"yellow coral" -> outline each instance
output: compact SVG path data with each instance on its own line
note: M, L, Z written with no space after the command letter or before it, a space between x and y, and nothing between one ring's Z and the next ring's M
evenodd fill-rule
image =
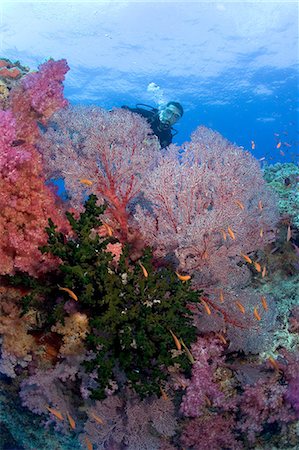
M2 336L2 346L5 351L18 357L25 357L30 352L36 349L36 344L34 338L28 333L35 321L35 317L20 317L20 309L18 305L21 294L17 289L12 288L0 287L0 333Z
M85 339L89 330L88 323L88 319L86 315L77 312L71 315L65 319L64 324L59 323L54 326L52 326L51 331L59 334L63 336L63 343L60 349L60 354L64 356L73 354L77 354L83 352L84 348L83 342Z

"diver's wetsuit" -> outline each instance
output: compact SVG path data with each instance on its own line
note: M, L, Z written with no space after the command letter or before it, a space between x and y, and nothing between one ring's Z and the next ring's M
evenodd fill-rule
M123 109L127 109L134 113L137 113L141 115L146 118L151 127L154 134L158 137L161 147L164 148L173 142L172 141L173 135L171 131L172 130L171 126L165 129L160 121L158 114L158 109L154 108L152 110L148 110L141 108L135 107L137 108L131 108L127 106L122 106Z

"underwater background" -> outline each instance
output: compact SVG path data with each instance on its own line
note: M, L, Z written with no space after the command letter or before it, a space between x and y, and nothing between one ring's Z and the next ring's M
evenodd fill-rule
M0 7L0 449L7 450L105 450L179 450L299 449L299 252L298 1L213 2L133 1L47 1L1 1ZM137 104L162 110L169 101L179 102L185 111L174 127L173 143L164 149L145 118L121 106L133 108Z

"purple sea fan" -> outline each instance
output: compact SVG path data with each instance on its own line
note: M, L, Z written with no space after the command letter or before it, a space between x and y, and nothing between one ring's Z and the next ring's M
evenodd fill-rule
M125 401L116 396L112 396L100 402L96 401L94 405L87 412L89 418L85 425L84 429L88 437L95 447L96 450L103 450L109 448L124 448L123 445L128 450L159 450L167 438L171 438L175 433L177 422L174 411L174 406L171 400L157 399L148 399L141 401L131 393L128 393L129 398Z

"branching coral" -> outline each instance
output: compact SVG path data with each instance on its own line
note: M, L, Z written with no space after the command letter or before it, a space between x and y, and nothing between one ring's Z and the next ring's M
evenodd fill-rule
M174 413L175 413L174 406L171 400L166 400L154 398L141 401L127 392L127 399L124 400L114 396L100 402L96 400L95 405L88 410L89 418L84 427L86 433L97 450L108 448L113 448L113 444L118 448L123 448L124 444L128 450L144 449L142 450L160 450L163 444L163 438L170 438L174 436L177 423Z
M101 202L106 201L108 205L107 213L118 237L123 241L128 239L130 214L129 205L141 190L145 175L150 173L152 169L157 163L159 155L159 145L151 136L151 129L144 119L127 111L120 109L116 109L109 112L97 107L82 107L74 106L55 114L44 135L39 139L38 147L41 154L48 178L63 178L68 193L71 197L70 205L81 208L86 194L92 192L96 194ZM85 180L93 185L88 185Z

